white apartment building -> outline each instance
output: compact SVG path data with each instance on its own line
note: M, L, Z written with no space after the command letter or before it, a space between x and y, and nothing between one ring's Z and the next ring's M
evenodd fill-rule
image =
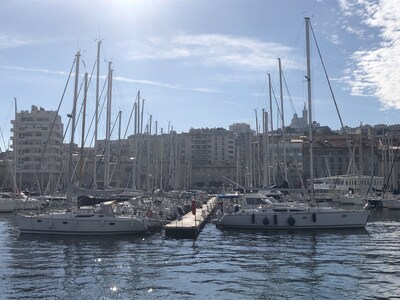
M191 166L191 185L198 187L221 186L224 181L223 177L227 177L229 178L236 177L235 134L222 128L202 128L200 129L190 129L190 130L186 137L186 156Z
M16 181L19 189L36 189L42 192L46 190L53 190L57 188L58 178L62 172L63 150L63 125L60 117L56 111L47 111L43 108L32 105L30 112L28 110L17 112L16 119L11 121L13 127L11 128L13 145L12 146L13 150L16 151Z

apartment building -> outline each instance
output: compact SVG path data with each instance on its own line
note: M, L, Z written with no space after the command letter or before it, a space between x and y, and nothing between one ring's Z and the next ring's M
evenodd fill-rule
M15 120L10 121L13 126L11 129L12 135L12 148L16 153L16 181L19 188L37 189L41 191L48 189L56 190L58 179L62 172L63 150L63 125L60 117L56 111L49 111L32 105L31 111L26 110L17 112Z
M232 180L236 180L236 169L235 134L223 128L202 128L200 129L191 129L186 136L186 154L187 160L190 165L191 185L196 188L209 187L221 187L225 181L224 176Z

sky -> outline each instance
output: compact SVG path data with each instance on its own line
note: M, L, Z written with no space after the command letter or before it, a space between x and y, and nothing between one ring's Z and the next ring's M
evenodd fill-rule
M173 129L179 133L188 132L190 128L222 127L228 129L230 124L245 122L256 128L256 114L260 125L262 109L270 111L268 73L271 77L273 122L274 129L282 126L278 111L283 111L285 126L289 125L295 112L300 116L307 100L304 17L309 17L344 125L352 127L368 124L398 124L400 103L400 7L397 0L123 0L1 0L0 5L0 123L1 134L0 149L8 149L10 133L10 121L14 119L14 98L17 98L17 111L30 110L32 104L50 111L58 109L65 127L72 111L74 74L66 85L77 51L81 53L79 84L83 81L84 72L92 73L96 62L97 42L101 39L100 84L104 85L109 62L112 62L113 76L111 122L117 126L118 111L122 111L121 125L123 138L133 133L133 124L128 122L138 90L145 101L144 124L148 123L151 115L153 132L157 120L158 132ZM315 44L312 42L312 103L313 120L337 130L341 126ZM89 85L86 119L87 125L93 119L95 108L95 71ZM99 124L99 138L105 138L105 114L103 111ZM278 57L282 63L282 110L278 65ZM119 130L113 129L112 138L117 138ZM78 110L82 107L82 92L78 104ZM91 138L89 133L85 145L89 146ZM93 124L86 132L93 132ZM100 106L105 102L102 95Z

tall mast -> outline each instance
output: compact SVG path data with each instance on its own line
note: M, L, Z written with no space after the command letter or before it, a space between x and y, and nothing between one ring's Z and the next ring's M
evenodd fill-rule
M97 58L97 68L96 89L96 97L95 118L95 129L94 136L95 134L94 153L94 168L93 181L94 189L98 188L97 187L97 158L98 138L98 131L99 113L98 108L99 110L99 86L100 66L100 52L101 40L98 41Z
M285 181L288 181L287 174L287 167L286 148L286 137L285 128L284 115L283 96L282 79L282 75L281 60L282 59L278 58L279 68L280 90L281 110L282 130L283 147L284 167L284 177Z
M109 61L108 74L108 91L107 95L106 124L106 136L105 143L106 149L105 147L104 174L104 188L108 188L110 184L109 164L110 162L110 140L111 136L110 132L111 122L111 108L112 86L112 71L111 67L112 63L110 62Z
M141 133L140 126L140 110L141 112L140 103L140 91L138 91L137 102L138 103L137 106L137 116L136 120L137 124L137 134Z
M270 108L269 106L270 116L270 125L271 123L270 129L272 133L273 130L273 125L272 108L272 91L271 78L270 74L268 74L269 90L269 104Z
M256 130L256 134L257 150L256 148L257 153L255 169L256 169L254 173L255 173L255 182L256 186L259 186L260 182L260 176L261 178L260 171L261 173L260 166L260 150L259 131L258 116L256 108L255 111Z
M263 134L263 148L262 146L263 152L263 160L262 158L263 165L262 163L263 169L263 187L267 187L269 184L269 160L268 155L269 157L268 137L268 112L263 109L262 110L262 114Z
M72 188L73 182L73 163L72 159L73 155L74 140L76 125L76 112L78 93L79 68L80 60L80 51L78 51L76 55L76 68L75 77L74 92L73 107L71 119L71 134L69 148L69 156L67 168L67 191ZM72 196L70 192L67 192L67 198L69 203L71 204Z
M83 104L82 119L82 123L81 142L81 146L79 160L79 179L82 180L83 178L83 162L84 150L85 134L85 130L86 110L87 97L88 87L88 73L85 73L84 82L84 95Z
M17 148L16 146L18 138L19 140L19 135L17 131L18 126L17 123L17 99L18 98L14 97L15 104L15 108L14 135L13 143L14 159L14 165L13 184L13 189L14 197L16 196L17 190Z
M306 77L307 81L308 101L308 108L309 128L309 132L310 154L310 193L311 201L314 201L314 175L313 152L313 126L312 109L311 86L311 78L310 55L310 44L309 31L310 21L309 17L305 17L306 33L306 44L307 66L307 73Z
M270 74L268 74L269 90L269 107L270 115L269 113L270 121L271 140L271 144L275 143L274 142L273 133L273 123L272 104L272 89L271 78ZM273 152L272 147L269 147L269 154L268 152L269 160L269 166L274 166L274 164L272 152ZM275 183L275 176L274 169L272 169L273 175L273 179Z

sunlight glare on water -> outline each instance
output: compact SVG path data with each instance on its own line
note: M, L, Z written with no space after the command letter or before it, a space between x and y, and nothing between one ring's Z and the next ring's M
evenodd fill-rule
M215 228L215 224L207 224L196 240L180 240L165 238L160 232L144 237L62 237L20 235L13 223L13 215L0 215L0 264L1 292L4 299L54 298L73 299L206 299L279 299L283 298L338 299L394 298L400 295L400 253L400 211L377 211L372 213L371 218L365 230L302 231L296 232L278 231L274 232L224 231Z

